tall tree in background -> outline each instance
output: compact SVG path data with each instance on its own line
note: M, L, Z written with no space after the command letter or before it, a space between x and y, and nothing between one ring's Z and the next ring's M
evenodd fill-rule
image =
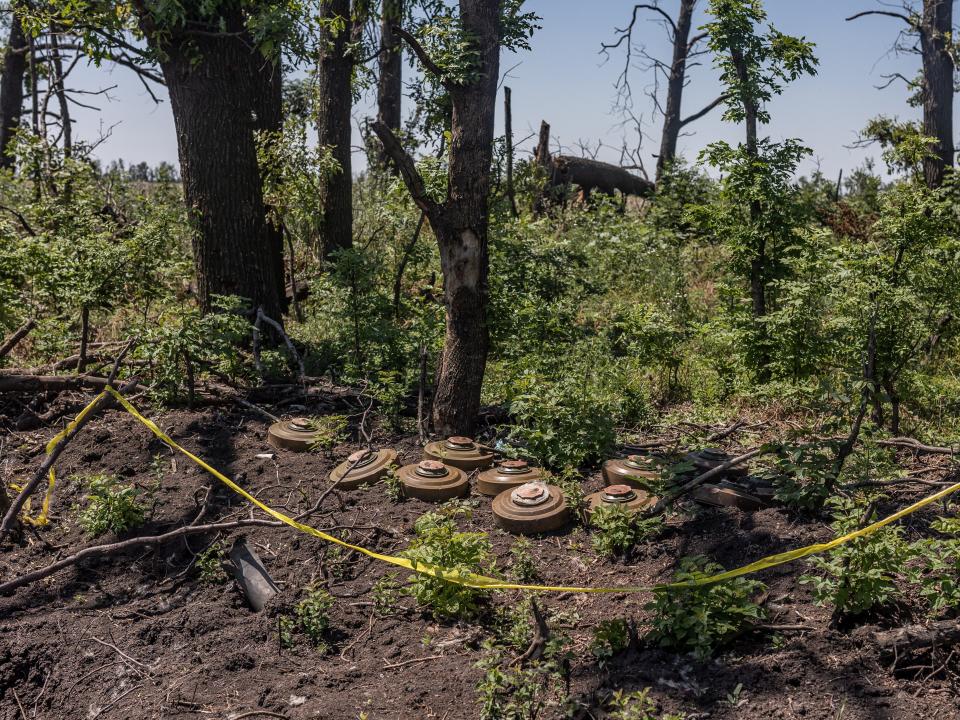
M707 52L700 44L707 38L707 32L699 32L691 38L692 19L698 0L681 0L676 20L656 3L634 5L628 26L616 29L617 38L614 42L602 44L601 52L608 55L611 50L622 47L625 51L624 67L615 85L618 92L618 103L627 109L632 102L632 90L629 77L636 52L641 56L643 69L653 71L653 80L648 92L656 110L663 115L663 122L659 154L657 158L656 179L659 183L665 169L675 160L678 140L683 128L704 116L723 102L724 96L720 96L698 111L685 118L681 114L683 91L688 81L687 72L689 65L693 59ZM666 29L673 49L671 62L667 63L652 56L642 47L635 51L633 34L641 11L651 12L659 16ZM665 79L667 87L665 105L660 102L660 87L661 77Z
M947 168L954 166L953 103L958 62L960 56L953 26L953 0L923 0L920 13L909 3L902 4L902 12L886 9L861 12L849 17L848 21L871 15L892 17L903 21L907 26L894 46L896 51L919 54L922 59L922 72L919 80L909 80L898 74L891 75L889 79L901 79L917 91L914 100L923 107L922 133L935 141L923 161L924 179L930 188L941 186Z
M402 177L417 206L425 213L439 246L444 285L446 324L444 347L438 370L433 416L435 428L441 434L468 434L473 431L478 413L489 344L487 317L488 295L488 228L495 111L501 45L526 47L534 16L519 14L520 3L497 0L460 0L458 17L449 19L446 28L456 28L456 52L447 52L435 61L414 36L402 30L398 31L416 55L422 66L443 84L452 103L446 198L440 202L430 196L413 160L388 126L378 119L371 125ZM502 5L510 6L506 15L501 15Z
M319 145L329 147L341 170L320 179L320 200L322 211L321 243L324 256L329 257L335 250L351 247L353 222L351 136L352 82L355 64L359 59L355 53L367 15L367 3L363 0L344 0L321 0L320 30L317 72L317 132Z
M399 38L393 29L401 24L403 18L404 6L403 0L383 0L380 27L379 73L377 87L377 119L395 133L400 129L402 117L401 111L402 95L402 48ZM396 166L389 162L389 157L385 151L381 151L379 160L382 167L388 167L396 173Z
M13 169L16 159L8 154L12 139L20 123L24 93L24 80L26 69L28 44L23 29L17 5L12 3L10 11L10 30L7 45L4 51L2 73L0 77L0 168Z
M768 138L758 138L758 125L771 122L766 104L775 96L782 93L785 85L804 74L815 74L817 62L811 42L779 32L771 26L764 29L766 14L760 0L710 0L711 21L704 27L709 35L708 44L726 90L724 120L744 124L745 142L735 149L722 141L711 143L702 155L724 174L724 190L734 205L747 204L746 221L734 211L728 219L725 235L730 238L736 254L748 269L757 361L761 377L766 377L769 358L764 321L767 311L768 284L775 278L777 259L770 247L777 242L788 244L792 233L787 198L790 180L800 158L810 151L793 139L776 144Z
M193 250L201 309L210 311L215 295L236 295L246 298L272 318L281 319L285 304L285 289L281 231L268 221L256 151L256 131L281 128L281 87L279 66L263 53L247 29L248 11L259 11L253 4L229 2L213 9L182 11L170 18L168 9L142 0L134 0L140 28L158 58L168 88L175 124L185 199L196 227Z

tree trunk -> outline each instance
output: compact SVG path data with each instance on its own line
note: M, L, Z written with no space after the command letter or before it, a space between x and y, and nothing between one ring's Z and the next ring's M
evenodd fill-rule
M488 302L488 201L499 63L500 0L460 0L461 17L467 36L472 35L478 51L478 77L471 85L453 87L452 132L449 157L448 196L443 212L436 215L438 223L431 223L439 244L446 311L446 331L434 402L434 425L440 434L472 433L479 410L482 383L490 344L486 313Z
M693 13L696 0L681 0L680 7L673 36L673 58L667 86L667 93L660 149L656 169L656 181L659 182L664 170L675 160L677 143L682 125L681 116L682 95L685 84L685 74L687 58L689 50L688 45Z
M383 0L381 19L380 55L379 56L380 68L377 91L378 119L394 132L400 129L402 117L401 111L402 93L402 50L399 39L393 31L393 27L401 24L403 17L403 0ZM381 167L390 169L392 173L397 174L395 166L388 162L390 156L381 148L379 159Z
M515 197L513 157L512 109L511 102L511 89L504 85L504 116L505 138L506 184L506 192L513 217L517 218L519 215Z
M72 136L72 124L69 106L66 93L64 71L57 37L58 27L51 27L49 38L50 46L49 50L53 71L54 92L57 98L60 112L61 132L62 145L65 157L70 157L73 149Z
M12 7L10 32L6 49L4 53L2 73L0 77L0 168L14 169L16 159L8 154L13 137L20 123L24 94L24 80L27 62L28 43L24 33L16 7Z
M161 65L169 93L174 117L185 198L194 224L193 251L197 277L198 298L203 312L211 311L215 295L235 295L248 299L253 310L260 306L268 316L280 319L285 304L282 235L267 220L256 153L255 131L276 125L279 114L279 71L256 50L251 50L251 38L245 34L243 19L239 12L224 13L225 33L221 35L168 32L153 34L153 19L141 3L141 24L149 41L162 55Z
M352 203L351 124L353 60L347 55L350 40L351 14L349 0L328 0L321 5L322 25L317 73L317 91L318 95L317 128L319 145L329 147L340 168L338 172L320 178L320 201L322 209L321 245L324 258L339 249L352 247ZM334 34L330 29L333 19L340 17L345 26Z
M445 344L438 368L433 413L435 430L442 435L471 434L479 412L481 390L489 345L487 318L489 257L488 252L489 195L499 63L500 0L460 0L460 17L465 35L476 50L477 70L472 81L462 84L446 83L452 103L447 195L444 203L437 203L429 195L412 159L403 149L395 135L379 121L372 126L397 166L417 205L425 212L438 242L444 282L444 302L446 310ZM424 61L425 51L420 47L417 53Z
M954 68L949 49L949 41L952 29L952 0L924 0L920 35L923 70L923 130L925 135L935 138L938 142L932 149L932 155L924 159L924 175L927 185L932 188L942 185L946 168L954 166L953 118Z

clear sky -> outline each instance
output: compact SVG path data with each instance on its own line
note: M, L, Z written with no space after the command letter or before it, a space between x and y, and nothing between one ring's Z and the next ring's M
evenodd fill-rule
M848 171L870 156L878 157L877 149L849 149L868 119L881 113L912 119L919 111L906 105L907 93L901 82L879 91L884 75L897 71L912 78L919 68L919 56L895 56L889 50L903 22L888 17L871 17L845 23L844 18L856 12L879 7L875 0L766 0L770 20L779 30L815 41L820 64L818 75L792 83L771 105L772 121L764 132L773 138L800 137L815 153L800 171L809 172L816 162L832 178L842 168ZM528 0L527 6L542 17L542 27L532 39L532 51L518 54L504 53L501 64L512 92L515 141L535 133L542 118L550 122L555 144L579 155L578 140L592 147L604 143L597 158L617 162L624 139L634 147L638 136L632 127L621 128L621 117L613 111L614 84L624 61L618 53L605 62L598 50L629 18L633 3L622 0ZM94 98L102 112L81 111L74 134L91 141L112 126L111 137L98 148L98 156L106 162L118 158L133 162L176 161L176 140L168 102L155 106L136 78L122 68L80 68L71 79L88 89L116 85L106 98ZM692 160L705 143L721 138L737 142L743 131L721 121L717 111L688 127L693 134L680 139L680 152ZM704 56L705 66L694 70L684 98L684 115L699 109L716 96L720 90L708 56ZM635 94L635 112L646 120L645 161L652 173L652 155L659 143L659 118L651 119L649 102L641 93L651 77L635 69L631 76ZM663 28L651 20L638 22L634 43L645 45L651 53L668 59L669 49ZM357 121L371 114L369 100L354 108ZM661 0L661 7L674 14L679 0ZM700 0L695 26L703 23L706 0ZM502 96L498 100L498 128L502 122ZM530 149L536 137L522 146Z

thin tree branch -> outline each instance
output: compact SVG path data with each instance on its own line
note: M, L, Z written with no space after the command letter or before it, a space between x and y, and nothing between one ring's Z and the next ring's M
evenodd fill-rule
M681 120L680 125L681 128L701 118L710 112L719 105L728 99L729 95L723 94L699 111Z
M439 206L428 194L424 180L417 170L413 159L403 148L399 140L388 126L380 120L373 120L370 124L371 128L378 137L383 145L385 151L395 164L409 191L416 205L430 217L438 212Z

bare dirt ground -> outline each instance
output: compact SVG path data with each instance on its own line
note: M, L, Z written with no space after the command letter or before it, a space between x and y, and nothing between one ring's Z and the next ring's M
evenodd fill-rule
M234 584L203 584L194 557L215 538L196 536L71 568L0 599L0 720L107 718L222 718L263 717L391 720L476 718L481 640L493 631L482 622L442 624L410 607L385 618L374 614L370 589L376 580L394 569L366 558L336 553L320 541L289 528L251 527L243 531L282 590L262 614L251 611ZM805 569L797 563L763 572L772 623L807 626L810 630L746 634L714 661L701 662L648 646L643 640L648 596L546 594L539 603L577 618L564 629L574 641L569 691L592 708L584 717L602 718L604 702L612 690L652 688L651 695L663 712L686 712L688 718L879 720L889 718L960 719L960 702L949 672L932 667L896 672L875 648L846 629L830 628L830 610L816 606L797 579ZM176 457L126 413L110 411L70 444L61 461L52 525L0 548L0 579L9 579L112 536L90 541L74 519L83 493L70 474L108 472L155 492L146 525L125 535L155 534L189 522L198 513L197 500L209 486L207 521L250 515L245 503L183 457ZM668 580L680 556L703 553L728 567L833 536L824 519L805 519L778 508L754 513L683 505L660 540L640 548L628 564L598 559L582 527L533 540L533 553L544 584L639 585ZM272 506L292 514L308 509L326 486L328 471L359 446L347 443L328 454L273 451L266 443L267 423L252 413L210 409L149 414L173 437ZM385 553L397 553L409 542L413 522L432 506L416 499L394 504L378 486L333 494L311 522L317 527L347 526L340 536ZM285 650L278 641L278 617L295 603L303 586L323 581L333 595L331 650L324 655L303 640ZM5 432L1 477L7 483L27 478L39 464L51 429ZM626 617L636 623L639 639L607 669L600 669L588 649L593 626L607 617ZM512 538L494 528L488 502L475 495L476 510L460 527L489 533L500 568L508 567ZM375 443L396 448L405 462L420 459L414 439L377 432ZM492 606L518 603L519 592L493 594ZM921 619L894 612L885 616L888 626ZM603 484L595 471L587 481L588 492ZM275 462L254 457L265 451L277 452ZM899 493L898 504L920 495Z

